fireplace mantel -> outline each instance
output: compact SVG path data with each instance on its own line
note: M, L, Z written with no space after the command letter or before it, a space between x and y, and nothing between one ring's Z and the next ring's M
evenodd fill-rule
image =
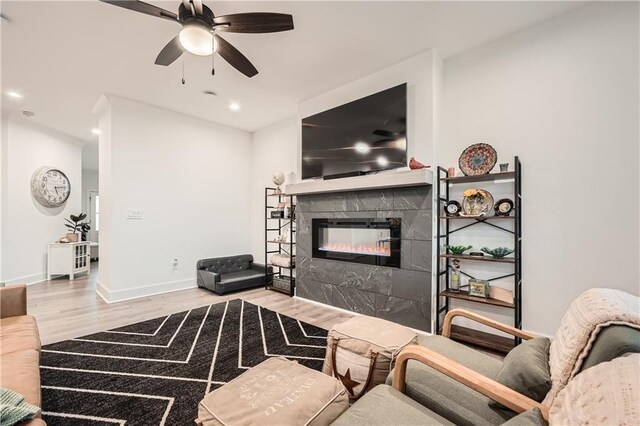
M418 170L410 170L380 173L376 174L328 180L311 180L285 186L285 192L289 195L302 195L328 193L354 191L366 191L366 190L433 185L433 172L429 169L420 169Z

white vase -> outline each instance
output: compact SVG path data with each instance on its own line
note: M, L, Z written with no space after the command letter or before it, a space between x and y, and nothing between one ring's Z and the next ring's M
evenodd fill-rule
M292 172L288 172L286 176L286 184L293 184L297 183L297 176L296 172L290 171Z

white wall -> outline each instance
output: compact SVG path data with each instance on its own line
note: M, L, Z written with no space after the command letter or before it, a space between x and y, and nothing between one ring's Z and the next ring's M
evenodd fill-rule
M612 287L638 294L640 282L638 266L640 256L638 242L639 216L639 57L638 2L614 3L606 2L589 6L444 61L443 137L440 144L443 165L457 165L458 154L467 146L476 142L491 143L499 153L499 162L512 161L513 155L520 155L523 165L523 327L549 336L554 333L571 300L586 289L593 287Z
M251 153L251 250L256 262L265 263L264 231L265 226L265 208L264 193L265 187L273 187L272 178L273 174L277 172L289 173L296 170L298 159L297 141L298 124L296 119L292 118L256 132L252 135Z
M46 260L48 243L53 242L66 233L64 218L81 211L81 146L71 138L53 131L28 123L26 119L9 117L7 132L3 136L5 147L3 151L4 163L2 185L2 202L3 206L2 223L2 276L0 280L10 285L20 283L35 283L46 279ZM57 167L65 173L70 180L71 186L70 198L63 207L52 209L43 207L34 200L30 191L30 181L35 170L46 165Z
M100 154L101 232L99 294L109 302L196 286L195 264L198 259L250 252L250 151L251 135L246 132L214 124L127 99L108 96L100 102ZM143 220L126 219L129 208L142 210ZM174 271L172 264L174 257L179 260L179 267Z

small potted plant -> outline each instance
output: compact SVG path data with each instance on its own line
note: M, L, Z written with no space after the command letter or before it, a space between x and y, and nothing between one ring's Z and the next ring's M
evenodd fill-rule
M88 216L84 213L80 213L79 215L75 215L71 214L69 218L65 218L66 223L65 224L69 231L66 235L67 240L70 242L77 242L81 239L77 231L83 231L83 229L89 230L91 226L87 223L81 223Z
M81 241L87 241L87 235L91 228L90 224L86 222L84 222L80 224Z

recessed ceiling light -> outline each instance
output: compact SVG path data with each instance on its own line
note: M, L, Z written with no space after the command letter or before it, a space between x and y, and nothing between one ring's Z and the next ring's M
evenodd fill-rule
M241 109L241 105L237 102L231 102L229 105L230 110L233 111L239 111Z
M98 128L94 128L93 127L92 132L94 135L98 135L100 134L100 130Z
M22 99L23 97L24 96L19 93L14 91L9 91L5 93L10 97L16 99Z

